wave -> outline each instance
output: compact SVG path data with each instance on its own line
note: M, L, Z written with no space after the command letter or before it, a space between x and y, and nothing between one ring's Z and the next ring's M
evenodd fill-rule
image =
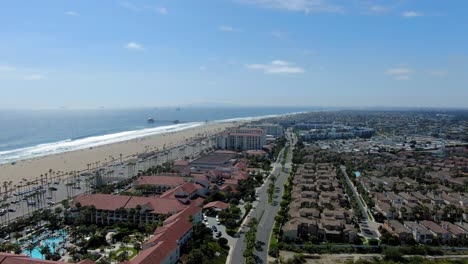
M128 131L104 135L70 139L51 143L47 143L34 146L5 151L0 151L0 164L12 162L19 160L34 158L66 152L100 146L139 138L154 135L179 131L200 126L204 123L198 122L192 122L190 123L186 123L159 127Z
M41 144L34 146L4 151L0 151L0 164L1 164L50 155L66 152L85 149L114 143L126 141L138 138L171 132L175 132L204 125L204 122L191 122L187 123L184 123L172 125L121 132L103 135L93 135L83 136L56 142ZM247 117L233 118L230 119L216 120L209 123L220 123L240 121L254 121L267 118L271 118L294 114L303 113L305 112L296 112L292 113Z
M275 114L259 116L245 117L234 118L219 120L214 121L214 122L219 123L227 122L246 121L257 121L262 119L279 117L283 116L294 115L298 114L307 113L306 111L302 111L300 112L294 112L282 114Z

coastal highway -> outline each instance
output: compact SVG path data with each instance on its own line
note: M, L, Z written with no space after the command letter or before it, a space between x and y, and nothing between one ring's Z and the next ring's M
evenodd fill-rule
M255 255L259 257L259 263L268 263L268 254L270 238L275 222L275 218L280 208L280 204L284 190L284 185L287 180L289 176L289 171L291 171L292 164L291 162L292 158L292 154L293 148L295 144L292 137L289 141L290 147L288 150L284 167L286 170L286 172L282 170L282 165L278 163L279 167L279 174L275 182L275 190L274 197L273 201L277 201L276 205L272 205L268 204L268 194L266 197L266 202L265 211L262 218L260 220L257 229L257 240L266 244L261 247L260 251L256 251Z
M282 166L281 161L283 160L285 148L279 153L277 161L272 166L272 170L270 174L263 185L257 189L258 195L258 200L252 204L254 207L244 223L245 227L252 218L259 220L259 224L257 230L257 240L261 241L266 244L262 247L262 251L258 251L254 254L258 256L260 263L267 263L268 254L269 240L274 224L274 219L280 207L279 206L283 192L284 184L289 174L290 173L282 172ZM247 231L244 226L241 229L240 235L229 255L226 263L230 263L234 264L241 263L245 263L245 259L243 255L246 247L244 231L245 233ZM278 201L278 205L274 206L268 203L268 195L267 190L270 183L271 176L276 176L275 187L279 188L281 192L275 192L273 196L279 196L272 201ZM288 133L287 136L290 146L287 156L287 160L284 167L291 168L292 148L295 145L296 139Z

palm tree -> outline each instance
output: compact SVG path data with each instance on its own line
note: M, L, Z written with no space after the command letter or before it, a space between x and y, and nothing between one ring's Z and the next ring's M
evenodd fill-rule
M46 246L42 246L40 249L40 252L43 256L45 259L49 259L50 257L51 251L49 247L50 246L44 245Z
M31 243L27 245L26 248L30 253L30 255L32 255L32 251L35 249L35 245Z

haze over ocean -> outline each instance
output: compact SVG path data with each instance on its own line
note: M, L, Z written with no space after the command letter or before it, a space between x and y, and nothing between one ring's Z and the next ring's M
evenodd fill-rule
M2 129L0 129L0 163L11 162L16 160L40 156L127 140L138 137L161 133L165 131L175 131L189 127L200 125L200 122L283 114L296 112L316 110L311 107L195 107L181 108L179 112L175 107L165 108L113 109L76 110L65 109L47 110L0 110L0 122ZM155 118L155 123L148 123L147 118ZM174 120L179 120L180 124L174 125Z

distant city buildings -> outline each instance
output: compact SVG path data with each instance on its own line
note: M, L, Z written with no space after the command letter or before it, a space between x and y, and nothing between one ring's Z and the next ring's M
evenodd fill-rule
M307 141L317 140L338 139L346 139L359 137L360 138L369 138L373 135L374 131L373 129L365 127L359 127L340 125L333 124L311 123L302 123L294 126L301 131L299 133L302 140Z

